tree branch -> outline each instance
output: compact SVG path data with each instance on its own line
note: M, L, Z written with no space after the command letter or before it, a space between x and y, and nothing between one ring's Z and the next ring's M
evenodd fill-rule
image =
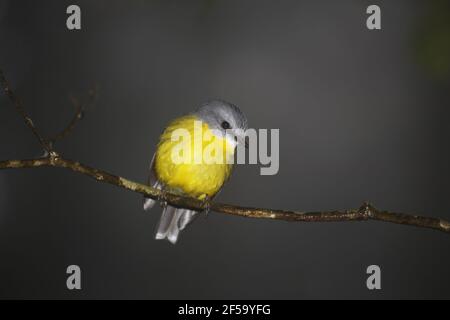
M11 89L1 69L0 70L0 84L3 89L5 93L10 99L18 113L20 114L26 124L35 136L46 153L51 154L54 152L46 139L41 135L31 119L25 111L20 100L14 93Z
M87 166L79 162L63 158L50 148L47 157L35 159L0 161L0 169L16 169L49 167L62 168L91 177L97 181L107 183L137 193L141 194L156 200L162 200L173 206L200 211L208 209L221 213L252 218L262 218L276 220L307 222L329 222L352 221L362 221L373 220L432 229L450 233L450 222L442 219L399 213L378 210L369 203L364 203L360 208L340 211L305 212L246 207L217 203L209 204L196 199L163 192L158 189L114 175L105 171ZM31 120L26 114L9 87L0 69L0 82L5 92L10 98L25 121L38 139L45 150L49 146L36 129Z
M450 222L439 219L400 213L396 213L378 210L369 203L364 203L360 208L342 211L304 212L269 209L246 207L217 203L213 203L209 205L202 201L192 198L184 197L173 194L161 192L161 190L114 175L102 170L90 167L77 162L59 157L53 158L49 157L40 159L16 160L0 161L0 169L15 169L49 167L53 167L64 168L91 177L97 181L106 183L159 200L165 201L171 205L184 208L200 211L204 210L208 207L214 211L234 215L253 218L262 218L287 221L318 222L357 221L375 220L394 223L434 229L450 233Z
M52 137L48 139L51 146L53 146L59 140L63 139L73 131L79 121L83 119L86 109L85 105L81 103L76 97L70 95L69 98L72 104L76 109L75 113L73 117L66 127L60 132ZM97 86L96 88L89 91L89 100L88 105L91 106L93 105L96 99L97 95Z

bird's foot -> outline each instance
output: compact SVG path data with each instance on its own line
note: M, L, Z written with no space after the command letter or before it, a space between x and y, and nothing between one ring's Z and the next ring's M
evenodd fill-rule
M205 217L207 217L211 209L211 198L207 195L205 195L204 199L202 201L203 212L205 213Z
M162 208L166 208L168 204L166 198L167 192L165 188L161 188L161 190L160 194L157 198L159 203Z

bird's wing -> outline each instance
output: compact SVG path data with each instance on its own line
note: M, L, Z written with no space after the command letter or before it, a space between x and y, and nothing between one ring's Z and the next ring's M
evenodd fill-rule
M163 185L158 179L157 179L154 166L155 159L156 153L155 153L150 164L149 170L148 185L154 188L162 189ZM156 202L156 201L150 198L144 197L144 202L143 204L144 210L148 210L152 208Z

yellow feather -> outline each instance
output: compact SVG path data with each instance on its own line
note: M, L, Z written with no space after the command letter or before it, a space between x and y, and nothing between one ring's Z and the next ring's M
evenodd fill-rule
M207 124L203 122L201 127L203 134L196 142L194 138L196 121L201 121L196 117L191 115L176 119L170 123L161 136L160 141L157 148L155 162L155 171L158 178L161 181L172 191L180 191L185 194L199 199L203 199L207 196L212 197L218 192L224 183L229 177L232 171L233 164L227 164L226 161L234 156L234 147L226 139L214 135ZM183 142L190 144L185 146L190 152L186 162L176 164L173 160L173 156L174 148L180 146L180 141L172 141L172 135L176 129L183 129L189 132L191 139ZM218 157L222 156L221 163L211 163L201 155L210 154L213 156L217 156L217 151L219 151ZM193 143L197 143L196 148Z

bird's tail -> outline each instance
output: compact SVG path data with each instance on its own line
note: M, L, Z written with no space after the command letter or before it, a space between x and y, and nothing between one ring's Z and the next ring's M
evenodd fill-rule
M156 233L155 238L158 239L165 239L165 238L173 244L177 243L178 236L181 230L183 230L189 223L193 221L196 216L198 212L196 211L180 208L176 208L167 204L163 210Z
M144 210L148 211L149 210L155 205L156 201L151 198L145 198L144 196L144 200L143 205Z

